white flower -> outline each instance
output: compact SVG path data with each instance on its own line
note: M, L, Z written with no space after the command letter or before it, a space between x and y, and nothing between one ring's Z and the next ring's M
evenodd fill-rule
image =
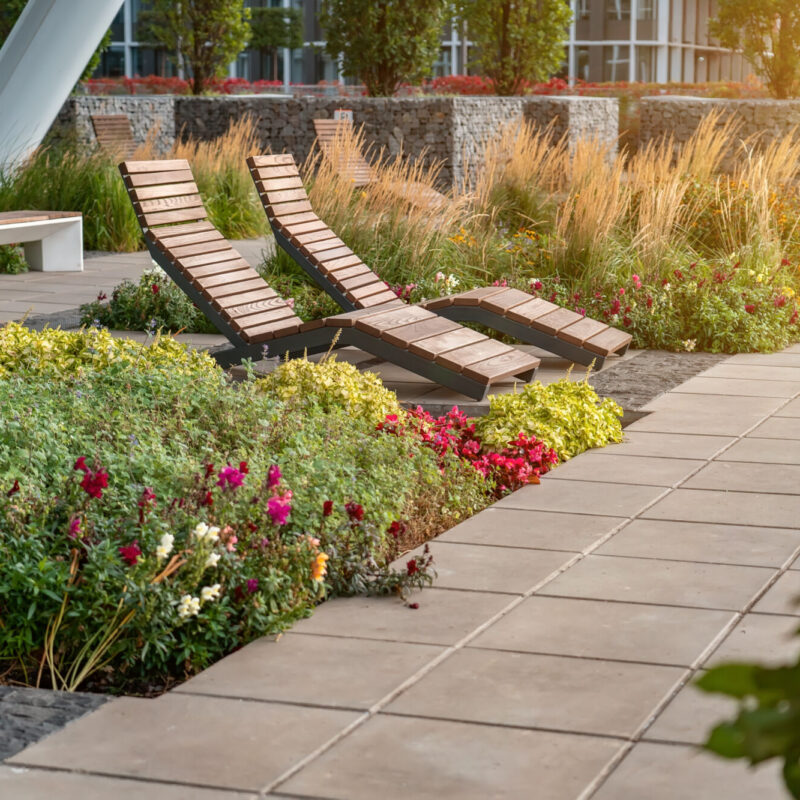
M221 585L217 583L211 586L206 586L201 589L201 596L202 602L212 601L219 598Z
M690 352L694 350L696 346L696 339L688 339L683 342L683 344L685 351Z
M201 522L194 528L194 536L201 542L207 542L212 544L218 540L220 528L215 526L209 526L205 523Z
M174 539L174 535L165 532L162 536L159 544L156 549L156 555L159 560L166 558L173 549Z
M196 597L186 594L181 599L178 608L178 614L180 618L184 619L190 616L195 616L199 614L200 608L200 600Z
M216 567L221 557L220 553L210 553L205 563L205 568L212 568Z
M459 285L459 281L454 274L449 274L445 279L444 283L445 283L446 288L451 289L455 288Z

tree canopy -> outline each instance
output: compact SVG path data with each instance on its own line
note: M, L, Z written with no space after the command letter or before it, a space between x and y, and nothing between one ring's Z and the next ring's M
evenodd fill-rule
M252 9L253 16L251 21L252 35L250 42L251 47L262 50L273 57L273 78L277 77L277 60L279 48L295 49L304 46L302 15L302 10L295 8L266 7Z
M341 55L343 74L362 80L370 96L392 96L403 82L416 83L429 75L440 48L440 36L450 4L446 0L334 0L322 0L321 22L326 40L326 51L334 60Z
M778 98L786 98L800 94L800 4L795 0L719 0L717 16L709 22L709 32L725 47L739 50L764 80L771 93Z
M140 19L146 38L161 45L182 57L193 74L192 90L194 94L203 94L210 79L224 76L227 67L246 47L251 35L249 20L251 9L244 7L244 0L151 0L149 8L142 12Z
M511 95L520 93L525 83L545 80L558 70L563 62L571 11L565 0L460 0L459 15L466 21L469 38L478 50L476 63L484 74L492 80L498 95Z

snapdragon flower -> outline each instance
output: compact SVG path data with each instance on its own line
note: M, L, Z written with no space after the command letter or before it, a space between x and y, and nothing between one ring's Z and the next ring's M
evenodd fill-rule
M204 522L200 522L195 528L193 532L198 541L205 542L213 544L214 542L218 541L219 537L220 528L216 526L209 526Z
M218 599L220 595L221 584L217 583L210 586L206 586L202 588L200 594L202 602L209 602Z
M182 597L178 606L178 615L182 620L191 616L198 616L200 609L200 600L196 597L187 594Z
M205 568L215 568L217 565L222 555L218 553L210 553L205 563Z
M162 535L159 545L156 547L156 555L159 560L161 560L167 557L173 549L174 543L174 534L166 533Z

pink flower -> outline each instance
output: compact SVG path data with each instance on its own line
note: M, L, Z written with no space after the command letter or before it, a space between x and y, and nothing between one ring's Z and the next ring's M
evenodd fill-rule
M80 536L81 532L81 523L80 518L74 517L71 521L69 525L69 530L68 534L71 539L76 539Z
M234 552L236 548L236 545L238 541L238 537L232 534L227 540L226 544L226 548L228 552Z
M269 514L273 523L278 526L286 524L289 515L291 511L291 504L292 492L288 491L283 494L269 498L267 506Z
M135 566L142 552L138 544L138 540L134 540L131 545L118 547L121 558L130 566Z
M281 480L282 474L280 468L276 465L271 465L268 471L267 484L268 488L274 488L278 486Z
M625 289L621 287L618 291L618 292L620 296L624 296L625 293Z
M745 311L750 314L754 313L757 307L753 304L745 304Z
M234 489L242 486L244 479L244 473L235 467L229 464L220 471L216 485L224 488L228 487Z
M642 288L642 284L640 279L638 275L634 274L633 276L632 274L632 281L636 289L640 289Z

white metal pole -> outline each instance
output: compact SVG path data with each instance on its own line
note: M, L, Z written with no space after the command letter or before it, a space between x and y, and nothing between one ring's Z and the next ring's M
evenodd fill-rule
M578 0L571 0L572 17L569 28L568 57L568 81L570 86L574 86L576 77L576 70L577 66L576 61L576 48L575 44L576 38L576 22L578 10Z
M133 30L131 0L125 0L123 8L124 67L124 72L126 77L130 78L134 77L133 58L133 49L132 45L133 39Z
M629 82L636 82L636 49L637 27L638 5L637 0L630 0L630 34L629 57Z
M284 92L288 95L290 92L292 58L292 51L288 48L284 48L283 53L283 86ZM282 0L283 9L291 9L291 0Z
M40 144L109 27L121 5L120 0L35 0L29 1L0 51L0 166L12 166L22 160Z

